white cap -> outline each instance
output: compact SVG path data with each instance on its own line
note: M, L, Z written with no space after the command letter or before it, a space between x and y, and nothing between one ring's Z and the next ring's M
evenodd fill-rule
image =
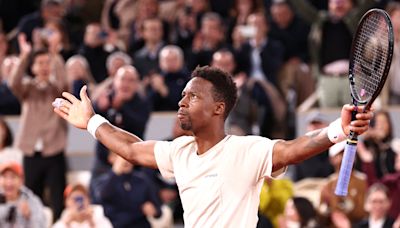
M344 151L346 143L346 141L342 141L342 142L337 143L330 147L329 150L329 156L332 157L333 157L340 153Z

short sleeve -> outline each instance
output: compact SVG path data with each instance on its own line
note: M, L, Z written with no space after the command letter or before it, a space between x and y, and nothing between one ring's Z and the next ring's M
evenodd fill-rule
M164 178L173 178L174 176L173 167L173 163L171 158L171 154L173 150L172 146L172 142L164 141L157 141L155 145L154 151L156 162L161 174Z

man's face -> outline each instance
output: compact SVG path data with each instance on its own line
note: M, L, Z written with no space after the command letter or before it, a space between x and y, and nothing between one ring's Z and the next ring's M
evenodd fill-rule
M210 42L218 42L222 40L223 38L223 34L221 26L219 21L217 20L207 19L202 22L201 28L201 32L204 37L204 39Z
M268 26L266 20L263 15L257 14L252 14L254 15L250 15L247 20L247 25L256 28L256 37L263 38L261 37L265 37L268 31Z
M177 53L173 51L168 50L166 51L161 52L160 57L160 68L165 72L171 73L172 72L177 72L182 69L183 64L182 59Z
M5 170L0 176L0 185L4 192L4 194L6 198L10 198L12 199L17 197L19 193L19 191L23 184L23 178L18 175L14 172L10 170Z
M229 53L217 52L213 55L212 64L210 64L214 67L221 69L231 74L233 74L233 72L235 68L235 61L233 55Z
M328 7L328 9L331 15L339 19L343 18L345 16L350 12L353 7L352 0L329 0Z
M143 37L147 43L148 42L157 43L161 41L162 40L163 32L163 27L161 21L157 20L148 20L144 22L143 27Z
M213 86L210 81L197 77L190 80L186 86L182 93L182 98L179 103L178 119L180 120L180 124L182 129L194 132L208 125L210 121L214 114L214 110L217 102L214 101L213 96Z
M130 70L120 69L116 74L114 80L114 88L117 94L118 94L127 99L130 99L138 89L139 78L137 74L134 72Z
M43 80L48 80L50 75L50 56L47 54L41 54L39 55L38 55L34 58L32 66L32 72L36 78Z

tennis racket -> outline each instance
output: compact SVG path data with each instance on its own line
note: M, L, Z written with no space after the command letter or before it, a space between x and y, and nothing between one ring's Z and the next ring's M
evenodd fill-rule
M349 72L349 78L352 102L355 106L364 105L364 111L369 109L376 98L382 89L386 80L390 68L393 52L393 29L389 15L384 10L378 9L371 9L363 15L358 25L357 30L352 42L352 47L350 55ZM339 196L346 196L348 191L348 187L352 170L357 147L358 135L354 132L350 132L345 149L337 184L335 190L335 194ZM357 110L352 112L352 120L356 119Z

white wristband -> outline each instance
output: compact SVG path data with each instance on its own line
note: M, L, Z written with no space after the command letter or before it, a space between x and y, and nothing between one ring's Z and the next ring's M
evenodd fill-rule
M109 123L109 121L103 117L97 114L96 114L90 118L88 122L87 129L90 134L96 139L97 139L95 134L98 127L104 123Z
M338 143L346 139L347 137L343 131L341 123L341 119L340 118L329 124L328 128L327 133L329 140L333 143Z

